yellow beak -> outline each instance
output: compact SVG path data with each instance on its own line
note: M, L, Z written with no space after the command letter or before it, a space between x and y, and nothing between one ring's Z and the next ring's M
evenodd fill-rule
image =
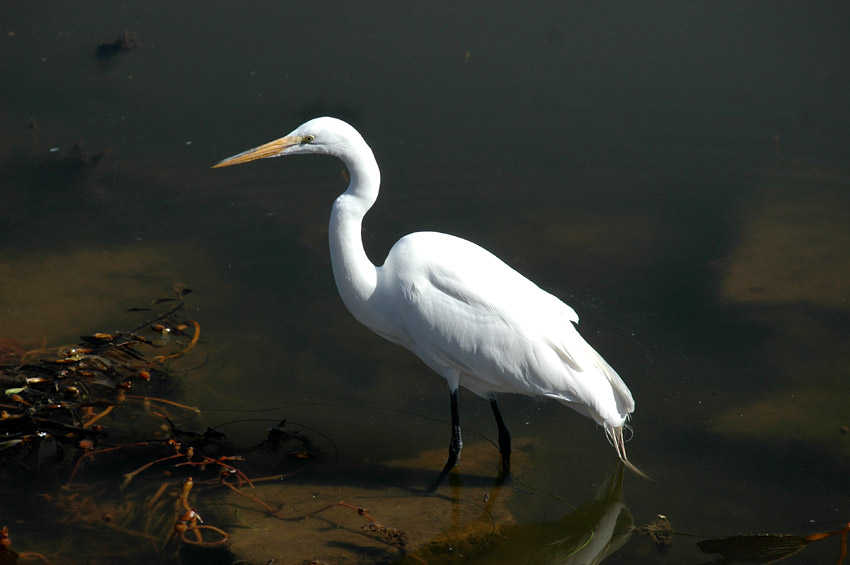
M212 168L219 168L248 162L265 158L274 157L279 155L286 149L292 146L300 144L303 139L299 136L290 136L281 138L262 145L227 158L214 165Z

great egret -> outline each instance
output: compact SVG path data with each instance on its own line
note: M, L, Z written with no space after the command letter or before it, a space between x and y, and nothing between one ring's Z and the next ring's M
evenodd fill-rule
M347 167L351 179L347 188L335 201L330 217L329 238L333 272L341 299L357 320L384 338L407 348L447 380L450 392L452 431L448 459L437 483L459 462L462 445L457 396L460 385L489 400L498 428L498 440L504 473L509 469L511 441L494 395L505 391L554 398L602 426L623 464L640 473L627 459L623 435L624 424L636 406L631 393L617 373L576 331L577 315L573 309L531 282L485 249L458 237L436 232L419 232L402 237L392 248L382 267L374 266L365 253L361 237L361 222L379 195L380 171L370 147L352 126L336 118L320 117L305 123L286 136L220 161L214 168L292 154L317 154L337 156Z

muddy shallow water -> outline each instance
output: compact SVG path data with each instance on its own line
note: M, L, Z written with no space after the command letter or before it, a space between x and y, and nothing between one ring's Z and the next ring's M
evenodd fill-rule
M846 474L850 464L850 309L848 298L850 175L847 7L801 4L730 6L613 3L600 6L432 5L417 7L265 3L114 3L90 12L58 1L4 6L0 58L0 335L29 348L75 342L80 335L126 328L126 310L167 294L176 282L191 287L187 314L203 328L203 361L178 374L180 400L202 410L185 428L221 426L236 449L254 448L281 419L314 441L312 459L248 462L255 473L299 473L257 488L257 496L295 517L339 500L369 509L377 521L407 531L411 561L664 563L711 562L695 541L749 533L807 534L839 529L850 520ZM345 185L342 165L330 158L286 158L216 171L208 167L222 158L286 134L307 119L324 113L348 120L364 134L381 166L383 192L363 224L365 249L378 264L398 237L416 230L439 230L475 241L572 306L582 319L578 329L622 375L637 399L629 455L653 480L626 473L620 489L613 451L593 423L555 403L508 395L499 401L517 447L513 480L492 491L498 468L495 429L487 403L463 391L459 399L466 446L458 476L434 498L421 493L441 466L449 433L446 384L412 356L354 322L335 293L326 243L329 206ZM369 520L342 506L296 524L273 518L225 488L198 490L198 511L230 533L232 557L213 552L176 555L175 559L386 562L402 558L396 547L361 529ZM45 538L37 515L52 512L34 499L51 490L36 474L5 469L16 480L0 499L0 526L8 525L15 550L98 560L95 528L61 519ZM127 493L110 481L141 463L102 459L89 479L103 489L101 505L143 500L148 491ZM628 526L648 524L661 513L679 534L663 552ZM810 544L787 563L835 562L837 538ZM123 37L126 30L136 37L128 49L104 54L97 47ZM139 539L113 532L114 543L138 548ZM153 418L139 422L139 434L160 428Z

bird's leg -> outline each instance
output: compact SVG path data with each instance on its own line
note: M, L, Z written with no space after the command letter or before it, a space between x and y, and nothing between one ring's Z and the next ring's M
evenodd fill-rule
M437 478L429 488L429 492L434 492L440 485L452 469L458 464L463 445L459 420L457 389L450 391L451 409L452 434L448 452L448 458L444 467Z
M490 404L497 424L498 432L498 442L502 460L502 472L505 474L509 473L511 448L511 435L505 424L496 400L492 397Z
M449 457L446 465L453 467L458 464L463 445L461 434L461 430L459 422L458 397L457 388L450 393L452 429L452 435L449 447Z

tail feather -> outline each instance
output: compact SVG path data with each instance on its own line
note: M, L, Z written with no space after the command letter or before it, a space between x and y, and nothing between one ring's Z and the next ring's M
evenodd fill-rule
M606 434L614 447L618 457L626 467L630 469L637 474L647 479L651 480L651 478L640 470L628 460L625 447L625 441L623 435L623 431L624 425L614 427L614 426L605 425Z

